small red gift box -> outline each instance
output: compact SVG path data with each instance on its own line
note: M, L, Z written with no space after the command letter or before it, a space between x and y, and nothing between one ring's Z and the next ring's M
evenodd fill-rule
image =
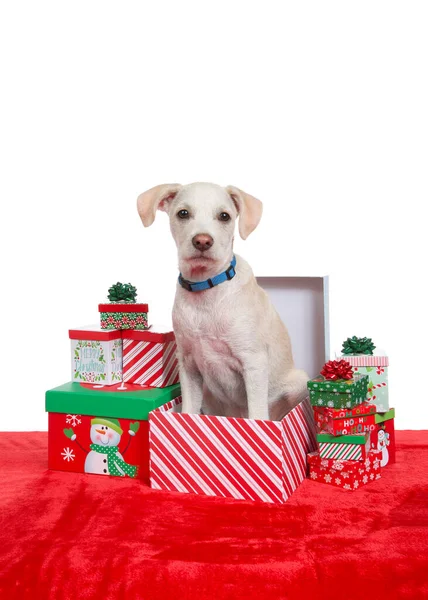
M351 491L355 491L361 486L381 478L381 452L375 451L371 451L365 460L357 461L344 461L332 459L321 459L319 452L308 454L309 470L309 478L315 481L324 483L345 489Z
M111 329L126 330L131 329L140 330L144 330L148 329L148 305L140 303L101 303L98 308L100 313L101 329Z
M143 331L129 330L123 332L123 381L127 383L139 384L145 386L161 388L178 383L179 375L175 337L173 331L168 330L162 332L160 327L152 326L151 330Z
M318 429L329 433L332 435L351 435L374 430L376 406L366 402L351 409L336 409L324 407L314 407L314 416Z

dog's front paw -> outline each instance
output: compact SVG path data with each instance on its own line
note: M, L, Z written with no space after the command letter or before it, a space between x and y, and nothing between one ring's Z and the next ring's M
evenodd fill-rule
M269 412L268 408L267 403L262 405L251 406L249 407L248 418L254 420L269 420Z
M182 399L182 405L181 412L185 414L191 414L195 411L192 410L192 405L191 398L187 396L183 396Z

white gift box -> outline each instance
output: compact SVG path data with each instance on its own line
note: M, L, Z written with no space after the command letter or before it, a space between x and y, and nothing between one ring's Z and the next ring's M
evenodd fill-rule
M120 330L102 330L98 325L69 329L69 337L71 341L71 378L73 382L79 382L104 385L112 385L122 381L122 334Z

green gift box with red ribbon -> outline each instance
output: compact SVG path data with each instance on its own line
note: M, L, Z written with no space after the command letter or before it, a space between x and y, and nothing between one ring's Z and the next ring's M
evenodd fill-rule
M367 392L368 379L367 375L358 374L351 379L343 380L335 380L325 379L322 375L307 382L307 386L309 391L310 401L313 406L323 406L333 408L339 408L343 409L350 408L365 401Z

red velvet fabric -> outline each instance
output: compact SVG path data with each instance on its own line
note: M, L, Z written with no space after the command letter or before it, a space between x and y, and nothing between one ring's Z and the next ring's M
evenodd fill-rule
M84 600L89 599L190 600L313 599L428 598L428 432L397 432L397 463L386 468L382 479L352 493L307 480L285 505L272 505L152 491L136 480L47 471L47 433L0 433L0 513L2 520L0 531L0 599L11 600Z

